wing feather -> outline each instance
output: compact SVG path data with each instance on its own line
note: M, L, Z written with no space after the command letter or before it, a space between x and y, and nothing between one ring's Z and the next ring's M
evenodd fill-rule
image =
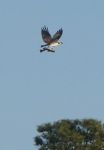
M45 25L42 29L41 27L41 33L43 41L48 44L49 43L51 42L52 38L49 32L47 27Z
M58 41L62 35L63 31L62 28L58 30L53 36L52 40L54 41Z

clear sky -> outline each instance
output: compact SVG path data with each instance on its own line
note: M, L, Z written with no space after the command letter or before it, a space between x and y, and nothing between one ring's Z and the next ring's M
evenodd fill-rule
M36 136L36 127L42 123L53 122L62 119L75 119L92 118L100 120L104 122L104 0L42 0L1 0L0 3L0 150L37 150L37 147L34 147L33 142L33 137ZM59 28L63 27L64 33L61 40L64 44L56 49L56 53L39 53L40 46L43 42L41 37L40 30L45 24L53 35Z

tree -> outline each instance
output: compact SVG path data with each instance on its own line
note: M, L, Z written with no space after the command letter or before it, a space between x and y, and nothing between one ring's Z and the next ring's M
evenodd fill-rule
M37 130L39 133L39 135L34 138L35 143L39 148L39 150L104 150L104 124L99 121L92 119L84 119L82 120L62 120L52 123L54 124L49 123L43 124L42 125L38 126Z

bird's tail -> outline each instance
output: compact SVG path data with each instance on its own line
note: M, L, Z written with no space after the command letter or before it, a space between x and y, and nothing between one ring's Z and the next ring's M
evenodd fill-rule
M43 47L48 46L48 44L47 44L43 45L40 46Z

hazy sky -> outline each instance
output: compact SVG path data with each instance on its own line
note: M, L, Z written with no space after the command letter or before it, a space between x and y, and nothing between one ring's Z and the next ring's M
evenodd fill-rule
M42 123L53 122L62 119L75 119L92 118L104 121L104 0L42 0L1 0L0 3L0 150L37 150L37 147L34 147L33 142L33 137L36 136L36 127ZM54 34L59 28L63 28L64 32L61 40L64 44L56 49L56 53L39 53L40 45L44 43L41 38L40 30L43 25L48 26L50 33Z

